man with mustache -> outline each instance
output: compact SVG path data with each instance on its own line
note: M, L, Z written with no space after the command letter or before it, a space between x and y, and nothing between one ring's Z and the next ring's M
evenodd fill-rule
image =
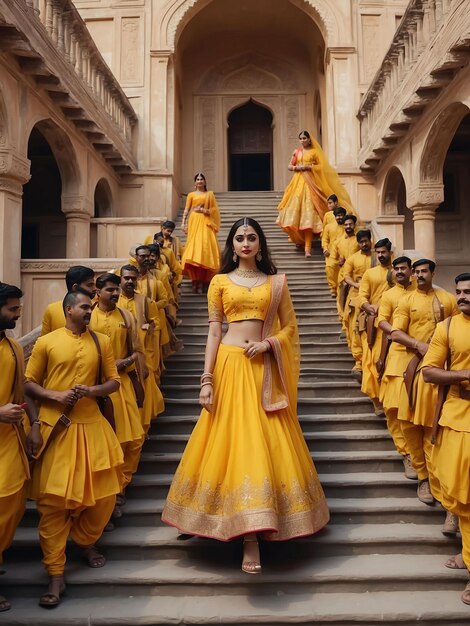
M2 375L0 379L0 565L3 561L3 553L11 544L16 529L24 513L26 500L26 487L29 476L28 456L36 453L42 445L42 441L34 404L28 402L28 415L30 416L31 428L27 438L24 436L23 421L25 417L24 374L24 360L23 351L19 343L6 336L5 331L14 328L20 316L22 291L16 286L0 283L0 361L2 368ZM0 594L0 613L9 610L12 604Z
M434 478L430 461L431 447L431 435L435 404L437 399L437 388L426 384L418 372L412 384L413 373L408 367L416 355L414 362L418 362L419 358L425 355L437 324L448 317L458 313L455 297L447 291L433 287L433 279L435 271L435 262L428 259L419 259L412 264L418 288L400 301L395 314L391 336L392 341L405 346L407 355L406 362L409 381L408 389L413 391L410 398L406 385L402 386L399 399L398 418L401 422L403 432L413 465L418 475L418 498L423 502L430 505L434 504L434 499L441 500L439 483ZM451 517L447 515L444 532L451 532L455 525Z
M346 211L343 207L338 207L333 210L335 220L324 226L321 241L322 248L325 259L325 272L332 297L336 298L337 294L339 266L338 261L332 254L332 250L336 240L344 236L345 232L343 226L343 222L346 215Z
M460 313L450 319L438 324L423 362L422 371L424 380L431 384L448 386L448 391L439 420L440 428L431 457L436 476L441 485L442 504L449 511L458 516L462 541L462 553L447 560L446 567L470 569L470 273L462 273L455 278L457 303ZM470 604L470 581L466 586L461 598L464 603Z
M89 328L110 338L117 370L120 376L120 388L110 395L114 408L115 432L123 450L124 463L121 469L123 474L122 488L114 514L115 518L122 515L119 505L124 503L124 492L137 468L144 439L144 433L141 416L138 408L134 384L143 395L144 365L143 349L137 333L135 320L129 312L116 306L120 295L121 278L111 272L98 277L96 283L98 301L92 312Z
M93 300L96 293L94 270L85 266L71 266L65 276L65 280L68 292L80 290L82 293L86 293ZM64 326L65 322L65 318L63 308L63 301L59 300L48 305L43 316L41 335L45 335L50 332Z
M362 348L361 339L357 329L357 318L359 310L357 303L361 278L364 274L371 266L371 231L367 229L356 232L356 238L359 250L347 258L344 267L344 281L350 287L344 308L343 321L343 326L345 329L349 347L355 362L352 372L353 377L360 381L362 380Z
M121 279L121 292L117 305L129 312L136 321L137 329L144 352L145 357L144 376L144 404L141 410L143 428L146 434L150 427L151 420L164 411L164 400L157 383L159 376L155 370L155 366L159 367L159 338L160 331L159 326L160 322L159 313L156 303L152 301L144 295L137 292L138 269L132 265L125 265L120 269Z
M398 402L403 384L403 372L406 368L407 362L407 354L404 346L390 340L390 334L393 328L394 315L401 299L416 288L416 283L412 280L411 259L405 256L400 256L392 261L395 285L383 293L379 306L377 319L379 327L383 332L381 356L384 362L379 362L381 381L380 380L379 400L383 407L387 421L387 425L397 451L402 455L406 477L410 479L417 479L417 473L413 467L405 439L402 432L401 423L398 419Z
M48 608L57 606L65 588L64 579L67 540L69 536L81 547L88 565L93 568L104 567L106 560L94 545L101 535L112 514L122 481L121 466L123 462L122 449L111 426L100 411L97 399L111 394L119 389L119 378L110 341L105 335L95 333L98 346L87 328L91 318L92 302L88 295L76 291L67 293L64 299L65 326L40 337L34 347L25 372L25 392L38 402L41 433L45 443L33 470L30 497L36 501L39 514L39 535L44 564L49 576L49 589L39 600L40 605Z
M377 326L377 313L380 301L384 292L394 285L391 271L392 243L387 237L376 242L374 248L377 260L379 264L365 271L361 280L357 302L357 306L360 311L358 315L358 329L360 334L362 346L362 377L361 390L369 396L372 401L376 415L384 415L383 408L379 400L379 384L376 363L380 355L382 332Z

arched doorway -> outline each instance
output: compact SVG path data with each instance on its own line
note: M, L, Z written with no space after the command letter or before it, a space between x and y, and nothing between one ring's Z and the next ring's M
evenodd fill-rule
M41 258L62 258L66 256L66 219L61 207L62 181L58 165L48 141L37 127L34 127L29 138L27 155L31 162L31 179L23 188L23 213L21 254L22 258L36 259Z
M403 229L403 250L411 250L415 248L414 227L413 218L411 210L407 207L406 200L406 185L401 171L396 167L392 167L388 173L385 185L383 212L386 215L400 215L404 216Z
M113 216L113 201L111 189L109 183L105 178L101 178L96 185L94 195L94 218L108 218ZM92 258L96 258L98 254L98 237L97 224L92 222L90 232L90 255Z
M273 116L266 108L258 105L252 101L233 110L228 117L229 191L263 191L272 189L272 126Z

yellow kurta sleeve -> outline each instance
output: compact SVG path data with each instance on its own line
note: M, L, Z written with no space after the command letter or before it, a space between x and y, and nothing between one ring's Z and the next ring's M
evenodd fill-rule
M362 277L360 284L357 301L357 305L360 309L364 303L371 303L371 296L373 287L372 282L372 277L369 270L367 270Z
M47 358L46 343L40 336L34 345L32 352L27 364L25 374L25 379L28 381L34 382L39 385L43 386L43 385L47 363Z

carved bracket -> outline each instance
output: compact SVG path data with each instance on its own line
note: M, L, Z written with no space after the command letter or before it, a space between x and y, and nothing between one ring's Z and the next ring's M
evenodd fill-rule
M427 207L429 208L434 207L434 211L444 200L444 188L443 184L431 184L427 185L423 184L419 186L419 187L409 191L407 195L407 205L413 210L419 207Z
M30 160L20 154L15 149L0 148L0 177L5 177L13 180L18 184L22 185L28 182L30 178Z
M62 197L62 212L66 215L67 219L71 219L89 221L94 212L94 207L92 202L83 196L69 196L67 197Z

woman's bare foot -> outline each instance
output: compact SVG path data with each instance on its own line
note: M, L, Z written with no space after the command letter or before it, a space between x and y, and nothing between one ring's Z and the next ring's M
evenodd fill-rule
M0 595L0 612L4 612L10 610L11 608L11 604L5 597Z
M260 562L260 555L259 546L256 534L252 533L253 534L245 535L243 543L243 559L241 568L245 573L252 574L260 574L262 569Z
M46 608L53 608L57 607L60 603L61 597L65 590L65 585L63 575L53 575L55 576L50 576L48 592L42 595L39 600L39 606Z
M305 258L309 258L313 255L311 255L311 251L309 249L305 249Z

